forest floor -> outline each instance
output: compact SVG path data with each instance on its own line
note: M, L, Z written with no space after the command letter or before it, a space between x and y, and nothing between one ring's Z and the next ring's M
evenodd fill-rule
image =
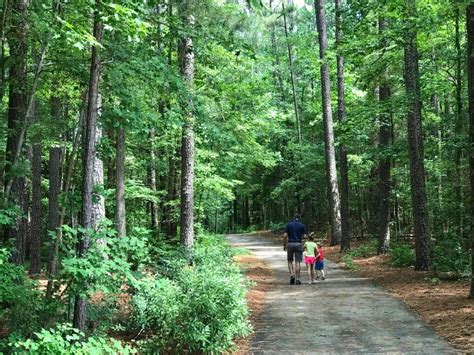
M264 262L271 267L274 277L274 283L266 290L262 309L255 322L255 330L249 348L241 351L247 353L270 353L285 352L298 354L317 351L342 353L353 352L417 352L454 353L455 351L401 301L391 296L369 278L357 275L343 269L335 263L327 262L327 280L313 285L304 284L300 286L289 285L286 258L280 243L271 238L254 235L231 235L227 237L233 245L249 249L257 259ZM302 272L302 281L306 283L306 274Z

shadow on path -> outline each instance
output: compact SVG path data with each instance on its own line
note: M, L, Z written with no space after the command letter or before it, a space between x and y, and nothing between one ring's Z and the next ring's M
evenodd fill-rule
M326 269L327 279L312 285L307 284L306 266L302 263L302 286L290 285L285 252L272 240L255 235L228 235L227 239L234 246L248 249L260 259L266 262L274 271L276 286L266 293L264 308L260 318L257 323L250 351L254 354L286 353L291 354L328 353L343 353L347 354L360 353L447 354L456 354L455 350L440 337L401 301L394 298L382 289L374 285L370 279L359 278L352 273L339 268L333 263L326 260Z

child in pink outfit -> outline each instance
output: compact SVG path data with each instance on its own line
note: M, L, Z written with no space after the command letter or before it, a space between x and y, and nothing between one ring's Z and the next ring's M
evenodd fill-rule
M314 265L316 261L317 246L315 242L314 241L314 237L312 233L308 236L308 240L304 245L303 249L305 252L305 261L307 269L308 277L308 283L311 284L314 282L315 278L315 274Z

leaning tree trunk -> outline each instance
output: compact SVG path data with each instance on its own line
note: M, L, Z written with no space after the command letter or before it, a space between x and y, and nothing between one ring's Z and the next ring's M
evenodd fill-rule
M9 87L8 118L8 134L6 150L6 161L10 163L6 165L4 178L5 186L5 196L8 196L8 186L11 184L10 196L9 201L21 209L27 204L24 200L26 196L27 181L25 176L14 176L8 177L9 174L13 173L10 168L14 163L18 154L17 149L22 146L19 142L22 138L22 126L26 123L27 101L27 33L28 27L27 20L28 0L13 0L11 6L11 18L10 31L8 31L8 41L10 50ZM27 229L23 226L27 223L26 219L22 217L17 217L12 226L5 228L5 239L15 239L15 250L12 256L12 261L20 265L24 261L26 245L26 236L22 232Z
M192 100L190 97L186 99L184 111L184 124L182 132L181 153L181 209L180 224L181 230L180 235L181 243L186 250L188 260L190 260L194 237L193 209L194 207L194 152L195 148L194 143L194 119L192 111ZM191 91L194 78L194 58L193 43L191 37L185 37L180 39L179 46L180 72ZM189 3L186 1L182 11L184 23L191 28L194 23L194 18L189 12Z
M415 270L427 270L430 265L430 230L425 183L425 176L422 123L421 118L421 92L419 80L420 76L419 71L417 43L417 31L415 21L409 20L406 34L406 43L404 51L404 70L406 91L408 103L407 123L408 131L408 140L410 164L410 176L412 208L414 223L416 250L416 255ZM407 0L408 17L412 19L416 18L416 11L415 0Z
M341 251L345 251L350 249L350 220L349 197L349 179L348 174L349 172L347 156L347 151L345 145L341 143L339 150L340 175L341 179ZM342 125L346 119L344 72L344 59L341 53L342 31L341 0L335 0L336 22L336 44L338 52L337 55L337 81L338 103L338 120Z
M32 275L39 274L41 270L41 248L42 226L41 190L41 143L36 143L33 147L32 170L32 198L31 215L30 244L30 263L29 274Z
M320 67L322 87L322 100L324 127L325 145L326 171L328 182L328 193L330 209L331 229L331 239L330 244L335 245L339 243L341 239L341 215L339 193L337 176L334 137L331 101L329 66L326 62L326 51L328 46L327 31L327 24L325 10L325 0L315 0L315 4L316 18L319 42L319 51L321 63Z
M122 127L120 127L117 132L116 147L116 217L116 228L118 237L122 237L126 236L126 220L125 197L125 144L126 140L125 133L125 129Z
M470 298L474 298L474 5L468 5L466 11L467 47L467 60L468 82L469 121L469 147L470 191L470 226L471 248L471 261L472 259L471 279Z
M378 172L378 226L377 230L379 242L378 249L378 254L383 254L388 252L390 240L390 202L391 180L391 160L387 150L390 145L390 140L392 132L391 123L391 113L388 107L391 96L391 89L387 81L387 74L385 70L382 74L381 83L379 89L379 102L380 106L379 123L379 152L380 154ZM379 35L383 38L387 26L387 22L385 18L379 18ZM387 45L386 40L382 40L382 45L384 49Z
M98 107L100 68L100 46L92 46L89 88L88 93L88 104L87 113L85 121L85 132L83 152L83 172L81 224L84 229L90 229L94 228L93 212L94 164L96 153L96 136ZM74 315L73 323L74 327L82 331L85 329L87 300L83 295L77 295L75 300ZM94 22L93 35L99 45L102 41L102 36L103 26L99 12L99 8L101 4L101 0L95 0L96 10L94 14ZM78 245L78 257L84 257L88 250L89 244L89 236L85 232L80 238Z

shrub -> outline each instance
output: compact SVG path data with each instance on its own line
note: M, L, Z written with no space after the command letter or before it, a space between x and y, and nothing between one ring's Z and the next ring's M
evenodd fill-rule
M224 241L222 237L208 236L201 236L196 246L192 266L187 266L182 258L178 261L182 264L177 268L177 263L171 263L174 274L167 273L163 275L157 275L155 279L144 279L136 284L137 291L132 300L132 312L133 326L138 330L154 334L146 341L142 342L142 351L149 353L158 352L164 350L178 352L185 351L210 353L215 352L219 353L232 349L234 337L250 334L250 326L247 319L248 313L246 302L246 282L241 271L232 261L232 250Z
M183 338L180 343L191 351L218 352L222 352L232 347L234 337L247 335L251 329L247 320L248 310L246 303L246 289L240 273L220 271L214 267L207 267L184 269L179 280L185 296L184 318L186 321L183 325Z
M450 234L445 234L437 236L433 249L432 257L434 270L441 272L453 272L460 276L469 275L471 266L470 261L469 249L467 247L463 247L463 243L467 243L463 239L456 235Z
M358 268L358 267L354 262L353 257L349 254L347 254L343 256L342 259L344 261L345 265L345 269L352 270L357 270Z
M371 240L366 242L367 243L362 244L350 251L350 255L355 258L365 257L370 256L376 254L378 246L378 242L375 238Z
M47 325L50 321L52 317L58 310L59 304L53 300L46 300L37 289L37 282L28 278L24 267L13 264L8 261L10 254L6 249L0 249L0 318L3 324L9 331L13 337L28 337L32 335L34 331ZM0 344L0 352L5 343Z
M133 297L131 302L133 327L141 331L153 331L155 336L154 339L154 345L155 349L164 349L170 341L174 340L179 334L179 326L183 313L182 299L183 295L181 289L173 282L165 278L159 278L157 279L149 277L142 280L135 285L139 291Z
M58 324L56 327L48 330L43 329L39 332L35 333L35 338L26 340L21 340L11 344L14 353L21 352L27 352L39 354L76 354L80 355L93 354L132 354L137 352L129 346L124 346L117 340L111 338L99 337L94 337L84 338L84 334L67 324Z
M142 250L146 248L145 244L139 239L135 237L129 237L115 238L115 231L112 227L111 222L107 220L103 220L97 231L86 230L82 228L74 229L64 225L64 238L69 240L70 249L64 251L68 254L62 259L61 270L61 277L64 281L69 283L69 291L73 296L84 293L86 289L88 294L92 295L98 292L109 293L119 292L124 283L130 283L134 281L134 276L131 270L131 262L127 261ZM88 235L90 240L88 252L81 258L77 258L75 248L76 242L81 235Z
M409 245L403 244L393 246L389 251L391 258L391 265L398 267L405 267L414 265L415 261L415 253L413 249Z

